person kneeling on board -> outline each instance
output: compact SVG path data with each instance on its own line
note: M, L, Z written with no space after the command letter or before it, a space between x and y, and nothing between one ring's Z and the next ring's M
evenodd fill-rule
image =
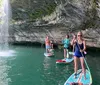
M75 74L75 78L77 78L77 74L78 64L78 59L80 59L82 70L83 74L84 72L84 77L86 80L86 70L84 64L84 59L85 55L84 52L86 49L86 42L83 38L82 32L78 32L77 35L77 39L75 39L74 35L73 38L71 42L71 45L75 45L75 49L74 58L74 68Z

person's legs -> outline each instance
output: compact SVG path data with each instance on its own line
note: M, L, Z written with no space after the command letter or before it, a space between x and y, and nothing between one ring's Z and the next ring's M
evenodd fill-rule
M49 53L49 49L46 49L46 52Z
M77 74L78 64L78 57L74 56L74 70L75 74Z
M81 66L82 68L82 72L84 73L84 77L86 80L86 73L84 63L84 57L80 57Z
M50 46L48 45L46 45L46 53L49 53Z
M66 49L64 47L64 58L66 58Z
M69 54L68 47L66 50L67 58L69 58Z

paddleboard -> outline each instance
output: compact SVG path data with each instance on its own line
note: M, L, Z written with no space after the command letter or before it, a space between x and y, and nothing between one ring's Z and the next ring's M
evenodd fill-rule
M84 79L84 74L82 73L82 69L81 69L77 71L77 77L75 79L74 75L75 73L72 74L67 80L64 84L65 85L74 85L71 83L81 83L83 85L91 85L92 83L92 79L90 71L89 72L86 68L86 79Z
M56 63L59 64L66 64L71 62L75 59L73 58L64 58L66 59L57 60Z
M54 56L54 53L44 53L44 56L49 57Z

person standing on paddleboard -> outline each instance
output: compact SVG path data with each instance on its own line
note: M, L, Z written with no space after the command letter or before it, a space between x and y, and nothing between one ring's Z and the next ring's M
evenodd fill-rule
M84 72L84 77L86 80L86 74L85 69L86 71L84 64L84 59L85 55L84 52L86 49L86 42L83 38L82 32L78 32L77 35L77 39L75 39L74 35L73 38L71 42L71 45L75 45L74 59L74 67L75 75L75 79L77 77L78 63L78 59L80 59L82 70L83 74Z
M46 52L47 53L49 53L49 49L51 49L51 45L48 35L45 40Z
M66 56L69 57L66 55L68 51L68 49L70 45L69 35L66 35L66 37L62 42L64 45L64 58L66 58Z

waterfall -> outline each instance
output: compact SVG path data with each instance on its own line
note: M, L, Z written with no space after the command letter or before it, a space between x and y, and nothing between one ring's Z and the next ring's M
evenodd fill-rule
M9 32L8 33L9 29L9 23L11 11L10 10L9 0L0 0L0 57L6 57L4 56L10 57L8 56L13 56L15 52L13 50L9 50L8 48L8 44ZM0 85L1 85L1 84L0 83Z
M10 12L9 7L10 7L9 2L8 0L0 0L0 50L7 50L8 48L8 39L9 35L8 31L9 25L9 12L10 14L9 10Z

